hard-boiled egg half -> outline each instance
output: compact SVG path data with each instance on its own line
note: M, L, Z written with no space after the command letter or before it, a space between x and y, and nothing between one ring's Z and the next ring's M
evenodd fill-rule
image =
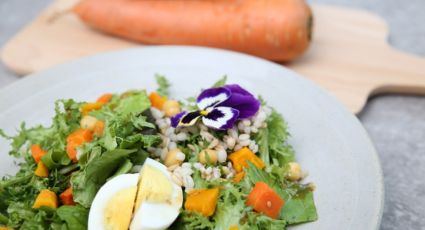
M158 230L168 228L175 220L179 216L179 211L182 206L183 196L181 187L173 182L171 175L166 166L154 160L147 158L139 174L123 174L112 179L103 185L96 195L90 210L88 228L90 230L98 230L102 229L109 230Z

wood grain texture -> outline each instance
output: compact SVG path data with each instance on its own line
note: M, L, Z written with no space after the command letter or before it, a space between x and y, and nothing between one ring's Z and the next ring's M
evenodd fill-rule
M315 19L314 40L312 45L303 57L285 65L314 81L335 95L338 99L355 113L360 111L370 95L379 93L392 92L420 94L425 94L425 59L400 52L390 47L387 42L388 29L382 19L365 11L321 5L313 5ZM101 52L133 47L141 45L132 42L102 34L87 27L75 16L68 11L77 0L58 0L41 13L38 17L7 43L1 54L1 58L8 67L17 73L23 75L42 70L67 61Z

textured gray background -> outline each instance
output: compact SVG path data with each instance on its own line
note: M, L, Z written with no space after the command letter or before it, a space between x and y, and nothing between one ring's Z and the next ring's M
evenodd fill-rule
M381 229L425 229L425 181L423 175L425 175L425 97L393 95L377 96L371 99L359 117L369 133L375 145L380 156L385 179L385 205ZM390 43L397 48L425 57L425 0L309 0L313 3L326 3L367 9L383 17L388 23L391 31L389 39ZM0 47L44 8L52 0L0 0ZM12 73L6 70L4 66L0 63L0 88L19 79Z

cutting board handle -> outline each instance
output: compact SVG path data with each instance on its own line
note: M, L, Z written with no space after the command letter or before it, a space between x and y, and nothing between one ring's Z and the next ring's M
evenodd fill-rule
M388 46L382 57L386 66L386 68L381 68L378 76L375 87L372 91L372 94L389 93L396 93L425 95L425 58L405 53Z

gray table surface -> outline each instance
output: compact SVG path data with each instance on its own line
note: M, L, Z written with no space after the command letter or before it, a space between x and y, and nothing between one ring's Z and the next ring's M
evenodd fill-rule
M369 133L375 145L380 157L384 174L385 188L385 203L381 229L425 229L425 164L425 97L394 95L384 95L371 98L359 117ZM425 57L425 0L309 0L313 3L326 3L367 9L383 17L389 25L390 31L389 41L395 47ZM52 0L0 0L0 47L28 22L40 12ZM20 78L10 72L0 63L0 88L20 79Z

